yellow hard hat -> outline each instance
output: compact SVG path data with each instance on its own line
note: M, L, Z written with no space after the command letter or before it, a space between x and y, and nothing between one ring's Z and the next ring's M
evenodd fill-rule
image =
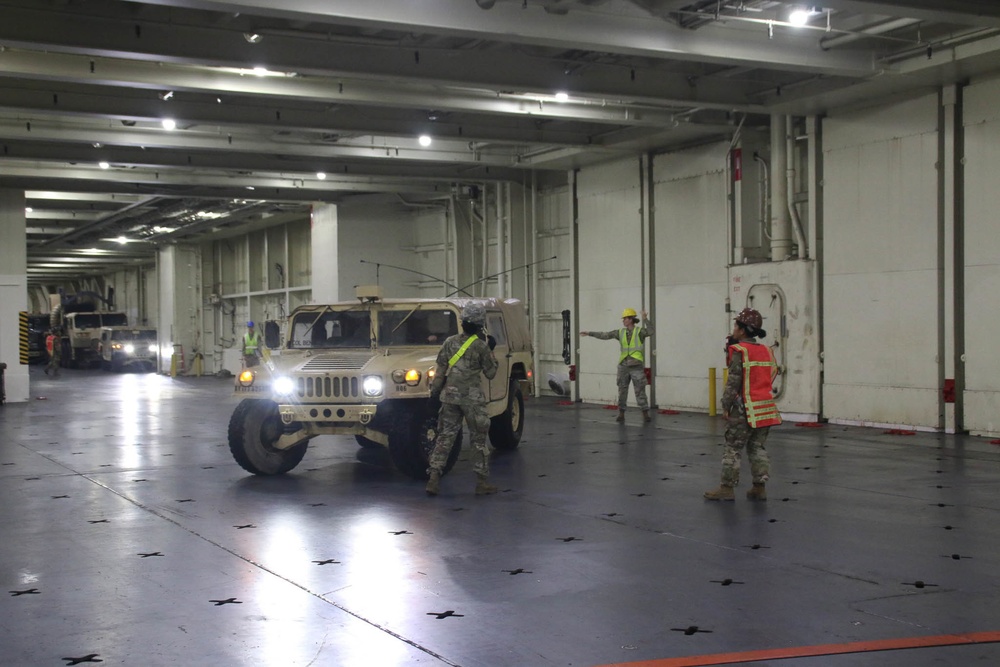
M622 318L629 317L636 317L637 315L636 311L631 308L625 308L622 313Z

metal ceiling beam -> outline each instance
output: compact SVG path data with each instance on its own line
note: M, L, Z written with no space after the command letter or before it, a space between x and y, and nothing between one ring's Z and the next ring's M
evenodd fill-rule
M352 105L508 115L547 119L580 120L597 123L640 125L670 125L677 110L661 100L642 101L578 97L573 95L567 102L557 102L553 94L537 94L448 86L430 86L408 82L387 83L362 79L299 77L290 75L257 77L248 71L223 71L216 68L104 58L34 51L0 50L0 77L38 78L62 82L138 88L161 91L186 91L222 96L229 94ZM163 105L163 115L172 113L169 102Z
M875 13L888 17L902 17L919 19L925 21L984 27L1000 27L1000 4L994 0L823 0L822 4L823 8L845 11L868 13Z
M327 33L261 28L262 44L248 44L238 26L185 25L175 13L168 24L145 16L110 16L85 13L96 2L85 5L62 6L57 10L29 6L4 8L4 21L0 23L0 42L20 48L164 62L240 67L266 65L272 69L309 75L342 76L384 81L418 81L437 86L451 85L542 93L560 89L596 97L694 101L701 105L730 105L752 93L758 85L752 81L730 81L701 78L692 86L691 76L703 73L690 64L677 71L674 62L593 53L574 43L572 52L527 53L524 48L445 48L433 45L407 44L390 38L350 39Z
M380 0L376 2L361 2L353 0L284 0L280 4L269 0L147 0L147 4L217 10L229 14L268 16L292 20L349 25L372 30L394 30L404 34L423 33L567 49L578 49L584 44L588 50L658 59L680 59L724 64L745 60L757 62L760 66L791 70L808 69L849 76L864 76L873 73L870 60L863 55L822 53L808 40L800 40L790 35L771 41L766 30L734 30L719 26L717 30L685 31L667 22L650 19L649 14L623 0L613 0L593 10L584 5L577 5L565 15L549 13L535 4L499 3L489 10L483 10L469 0Z

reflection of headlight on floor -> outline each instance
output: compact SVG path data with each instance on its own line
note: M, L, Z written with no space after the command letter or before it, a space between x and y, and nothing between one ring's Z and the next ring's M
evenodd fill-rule
M124 347L124 351L125 353L130 355L134 353L135 349L133 344L125 344Z
M383 391L383 382L380 376L366 376L363 380L363 391L366 396L372 397L381 395Z
M282 395L286 395L290 394L294 391L295 385L294 381L291 378L282 376L275 379L272 384L273 391L277 394Z

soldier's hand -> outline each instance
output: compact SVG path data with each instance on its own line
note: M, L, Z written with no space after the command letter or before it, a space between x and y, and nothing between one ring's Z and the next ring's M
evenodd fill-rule
M491 351L495 349L497 343L495 338L491 335L487 334L486 341Z
M591 334L587 331L581 331L580 333L581 337L587 337Z

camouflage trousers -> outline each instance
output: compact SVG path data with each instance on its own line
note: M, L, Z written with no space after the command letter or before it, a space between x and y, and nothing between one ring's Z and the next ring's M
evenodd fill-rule
M491 450L487 437L490 425L490 420L486 413L485 404L469 402L460 404L443 403L439 412L437 433L434 449L429 457L429 470L443 471L456 438L462 426L463 418L467 423L470 431L469 436L474 470L476 474L485 477L489 475L489 457Z
M619 364L617 371L618 401L618 407L621 411L626 409L629 382L633 383L635 396L639 406L643 410L648 410L649 406L645 390L647 382L644 368L641 366L631 366Z
M721 481L723 486L734 487L738 485L740 473L741 452L745 446L750 465L753 484L765 484L769 478L769 459L764 445L771 427L751 428L745 417L735 415L726 430L725 435L726 444L722 460L722 472Z

